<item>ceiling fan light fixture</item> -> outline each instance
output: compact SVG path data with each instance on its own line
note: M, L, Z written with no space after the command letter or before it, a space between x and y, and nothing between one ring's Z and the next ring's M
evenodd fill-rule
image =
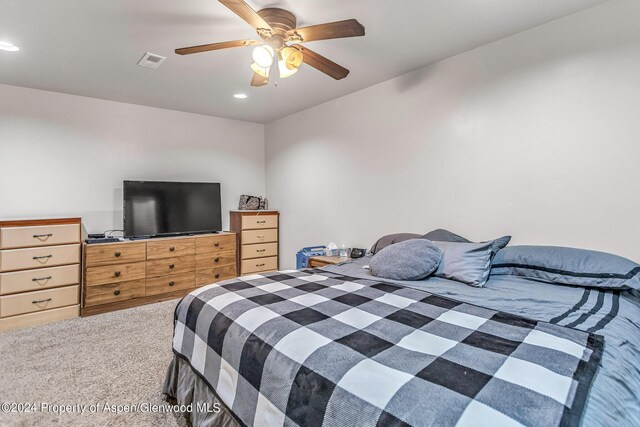
M263 68L268 68L272 65L273 61L274 51L272 47L268 45L262 45L254 48L252 54L253 61L259 66Z
M269 77L269 67L262 67L256 63L253 63L250 68L256 73L262 77L267 78Z
M302 52L296 48L290 47L286 47L281 50L280 54L283 61L284 60L286 65L289 70L297 69L302 63L304 58Z
M278 63L279 75L281 79L287 78L295 74L298 70L298 68L289 68L288 64L287 63L284 59L278 61Z

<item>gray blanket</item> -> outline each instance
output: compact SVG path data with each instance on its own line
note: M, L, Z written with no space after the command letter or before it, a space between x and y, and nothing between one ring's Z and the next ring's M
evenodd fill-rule
M358 280L340 273L315 271L281 272L243 277L202 288L188 295L177 307L173 348L176 355L187 362L245 425L408 425L477 425L480 420L496 426L528 425L533 426L577 425L602 352L602 338L597 335L446 298L407 287L374 280Z
M636 291L604 291L544 283L512 276L491 276L484 288L475 288L450 280L434 278L413 282L397 282L409 287L498 310L503 311L599 334L605 336L605 346L600 368L590 391L582 423L582 427L621 426L640 426L640 294ZM386 281L374 277L363 267L368 264L370 256L341 265L329 267L325 270L351 276Z

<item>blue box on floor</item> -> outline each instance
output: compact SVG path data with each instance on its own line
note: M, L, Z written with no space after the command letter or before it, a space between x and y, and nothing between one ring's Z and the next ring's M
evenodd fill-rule
M300 250L296 255L296 268L299 269L306 268L308 265L308 259L313 256L319 256L324 255L324 250L327 246L314 246L310 247L306 247Z

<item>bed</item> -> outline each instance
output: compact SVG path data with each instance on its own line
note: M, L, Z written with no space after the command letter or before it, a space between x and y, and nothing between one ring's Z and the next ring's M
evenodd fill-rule
M475 288L453 281L434 277L419 281L401 282L376 278L365 267L371 261L369 257L320 269L275 272L242 277L201 288L188 295L176 306L173 345L174 358L168 370L163 393L189 409L193 426L287 425L380 425L567 426L640 425L640 293L636 290L611 290L557 285L508 275L491 277L483 288Z

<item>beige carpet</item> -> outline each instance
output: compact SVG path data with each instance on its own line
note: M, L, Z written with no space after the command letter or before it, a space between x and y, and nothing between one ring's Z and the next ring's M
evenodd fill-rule
M117 414L106 412L102 409L104 404L121 405L141 403L167 404L161 392L167 365L171 358L172 319L176 300L96 316L75 319L27 329L0 333L0 402L35 403L39 412L42 404L89 405L100 404L100 412L79 414L33 413L8 413L0 411L0 426L176 426L185 424L184 419L169 413L146 413L140 412Z

